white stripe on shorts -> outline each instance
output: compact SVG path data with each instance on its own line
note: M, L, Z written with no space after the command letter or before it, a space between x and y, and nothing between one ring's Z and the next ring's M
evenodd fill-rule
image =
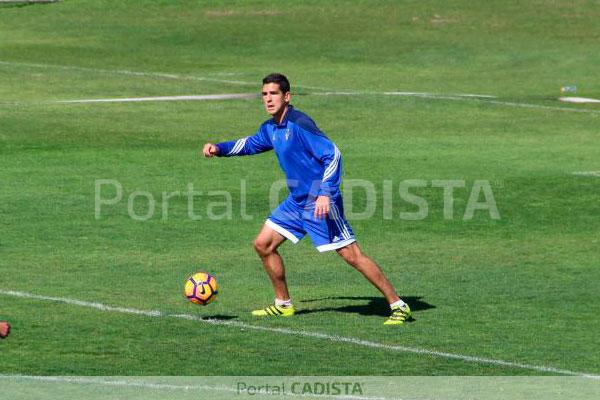
M317 246L316 248L319 252L323 252L333 250L337 250L337 249L345 247L350 244L356 241L355 237L350 239L346 240L335 243L326 244L326 245Z
M344 239L350 239L350 235L348 230L342 218L336 205L333 202L330 204L330 208L332 212L332 219L334 220Z
M266 225L275 231L279 233L289 240L293 243L295 244L299 242L299 239L286 229L275 223L272 220L268 219L265 221L265 225Z

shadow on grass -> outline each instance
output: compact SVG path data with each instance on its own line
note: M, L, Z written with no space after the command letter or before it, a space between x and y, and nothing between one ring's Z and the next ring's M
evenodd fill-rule
M300 303L318 303L324 301L338 300L367 301L366 303L349 305L347 304L337 307L328 307L300 310L295 314L307 314L325 312L331 311L335 312L352 313L368 316L378 316L385 317L389 316L390 312L389 304L383 297L342 296L301 300ZM403 296L402 298L410 307L413 312L426 310L435 308L435 305L430 304L422 300L422 296ZM415 320L412 316L407 322L411 322Z
M212 320L225 321L235 319L239 318L237 317L239 316L231 315L213 315L211 316L206 316L201 318L204 320Z
M29 6L38 5L50 4L59 2L61 0L36 0L38 1L32 0L15 0L11 2L0 2L0 9L5 8L21 8Z

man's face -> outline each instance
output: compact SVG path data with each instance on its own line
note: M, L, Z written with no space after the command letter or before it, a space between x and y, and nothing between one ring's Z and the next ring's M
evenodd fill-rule
M280 114L289 103L291 96L290 92L283 93L277 83L268 83L263 85L262 90L262 97L265 109L270 115L274 116Z

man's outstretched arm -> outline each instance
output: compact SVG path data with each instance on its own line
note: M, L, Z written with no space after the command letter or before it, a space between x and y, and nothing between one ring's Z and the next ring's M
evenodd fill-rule
M249 155L261 153L273 149L273 146L266 131L262 125L261 127L255 135L236 140L218 143L216 144L210 143L204 144L203 153L205 157L211 157L215 156L224 157Z

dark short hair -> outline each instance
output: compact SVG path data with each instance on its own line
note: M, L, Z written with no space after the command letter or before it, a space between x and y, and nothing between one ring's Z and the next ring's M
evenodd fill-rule
M279 86L282 92L285 93L290 92L290 85L289 81L285 75L278 73L272 73L263 78L262 84L275 83L277 83Z

